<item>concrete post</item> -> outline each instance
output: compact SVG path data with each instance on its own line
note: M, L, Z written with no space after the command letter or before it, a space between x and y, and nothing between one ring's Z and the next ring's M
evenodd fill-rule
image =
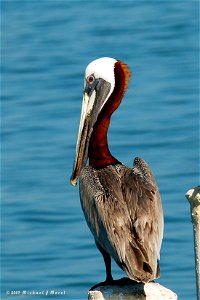
M88 295L88 299L91 300L146 300L176 300L178 299L176 294L170 290L159 284L154 282L146 283L147 284L142 283L138 283L136 282L134 283L125 285L103 286L98 286L95 290L89 291Z

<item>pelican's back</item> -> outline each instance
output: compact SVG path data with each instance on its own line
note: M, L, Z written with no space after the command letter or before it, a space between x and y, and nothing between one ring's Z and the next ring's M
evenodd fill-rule
M120 164L108 166L99 170L89 167L82 168L80 179L80 194L81 202L84 214L89 227L96 241L117 263L127 274L132 279L139 281L147 282L159 277L159 268L160 250L163 233L163 215L159 192L154 178L150 169L143 159L136 158L132 169Z

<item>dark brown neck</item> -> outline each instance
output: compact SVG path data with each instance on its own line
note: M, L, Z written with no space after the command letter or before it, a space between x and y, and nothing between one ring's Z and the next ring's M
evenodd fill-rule
M118 61L115 65L115 87L113 92L105 104L101 111L99 115L96 123L93 129L89 145L89 150L88 154L89 158L89 165L97 169L99 169L108 166L108 165L120 163L110 152L108 145L107 134L110 122L111 117L113 112L117 109L121 102L124 94L127 88L129 77L130 79L130 72L127 66L123 62Z

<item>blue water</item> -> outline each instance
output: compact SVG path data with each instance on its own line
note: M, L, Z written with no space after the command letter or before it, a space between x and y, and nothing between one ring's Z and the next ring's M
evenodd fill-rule
M125 62L130 66L133 76L127 93L119 109L113 116L109 132L109 142L112 153L125 164L131 166L135 156L141 156L149 163L156 177L162 197L165 217L165 232L161 255L161 277L158 282L175 291L182 300L196 299L192 225L190 221L190 210L185 195L188 189L198 185L198 55L198 1L62 1L58 0L34 1L2 1L2 177L2 299L47 299L49 296L21 296L22 291L66 291L66 296L49 297L55 299L87 299L87 290L96 283L105 279L105 270L102 258L95 246L93 239L87 227L80 207L78 189L71 186L69 182L73 163L81 107L84 69L91 60L104 56L115 57ZM113 268L114 277L119 278L124 275L114 263ZM5 295L19 290L20 296Z

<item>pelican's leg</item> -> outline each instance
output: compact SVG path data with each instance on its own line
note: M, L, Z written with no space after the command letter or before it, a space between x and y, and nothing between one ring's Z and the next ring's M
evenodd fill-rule
M113 281L113 279L111 269L111 258L109 254L102 248L96 240L95 240L97 247L103 256L106 268L106 280L105 282L106 284L114 282Z

